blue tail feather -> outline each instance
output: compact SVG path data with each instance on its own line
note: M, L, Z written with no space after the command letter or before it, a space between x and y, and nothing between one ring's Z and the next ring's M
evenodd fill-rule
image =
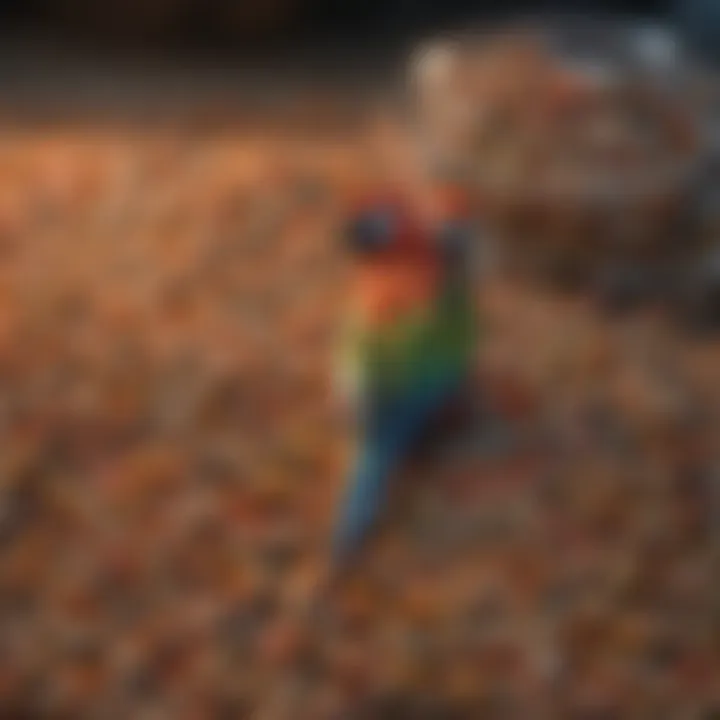
M458 381L428 388L415 394L374 408L365 419L363 437L359 447L357 460L342 508L342 512L333 539L333 565L337 568L345 564L360 548L366 536L380 515L387 500L389 486L394 473L409 453L412 447L444 400L458 387Z
M359 549L366 535L379 516L387 498L390 478L405 453L405 449L400 442L385 441L362 449L350 484L344 502L342 514L334 537L333 560L335 566L340 566Z

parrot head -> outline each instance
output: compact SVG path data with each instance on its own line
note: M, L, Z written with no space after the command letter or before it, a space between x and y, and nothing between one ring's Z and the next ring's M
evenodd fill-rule
M460 205L437 192L436 202L437 208L431 213L420 213L411 202L396 196L375 196L357 205L347 230L346 239L352 254L358 262L355 269L355 295L362 309L361 314L369 322L382 324L433 304L436 300L446 279L457 276L465 262L464 248L469 244Z
M429 305L436 295L440 273L440 257L435 248L433 235L408 201L393 195L375 196L357 203L346 231L345 240L355 261L351 295L365 326L383 326Z
M398 259L422 252L432 251L432 238L407 202L392 196L380 196L367 199L357 204L346 232L346 239L353 255L359 259L387 260Z
M452 188L436 192L435 205L433 212L434 221L428 221L428 217L420 215L407 200L394 195L374 196L356 204L345 236L352 254L360 258L401 256L407 253L413 254L419 251L443 251L445 244L455 245L460 227L469 227L471 212L466 196Z

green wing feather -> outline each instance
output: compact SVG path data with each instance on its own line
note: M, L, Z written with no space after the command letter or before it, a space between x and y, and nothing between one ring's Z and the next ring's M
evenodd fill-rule
M345 376L352 379L360 393L389 393L400 392L454 374L467 374L472 368L478 336L477 318L469 293L462 286L450 285L439 296L437 302L380 328L366 328L356 319L351 319L347 327L341 352L341 361Z

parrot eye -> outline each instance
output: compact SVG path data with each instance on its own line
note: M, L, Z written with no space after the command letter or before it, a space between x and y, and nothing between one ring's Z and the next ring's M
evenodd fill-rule
M362 253L371 252L385 247L390 243L394 230L395 220L391 211L382 209L363 213L352 222L348 231L348 239L353 250Z

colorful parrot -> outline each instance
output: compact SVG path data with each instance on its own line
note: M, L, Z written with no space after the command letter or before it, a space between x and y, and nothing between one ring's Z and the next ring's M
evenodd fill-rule
M441 411L464 390L474 364L477 328L469 274L470 226L455 202L444 202L439 222L423 222L401 198L377 198L362 205L348 231L348 241L357 260L351 305L340 364L343 386L355 398L358 422L358 441L355 461L333 539L332 566L336 572L346 567L380 514L393 475Z

